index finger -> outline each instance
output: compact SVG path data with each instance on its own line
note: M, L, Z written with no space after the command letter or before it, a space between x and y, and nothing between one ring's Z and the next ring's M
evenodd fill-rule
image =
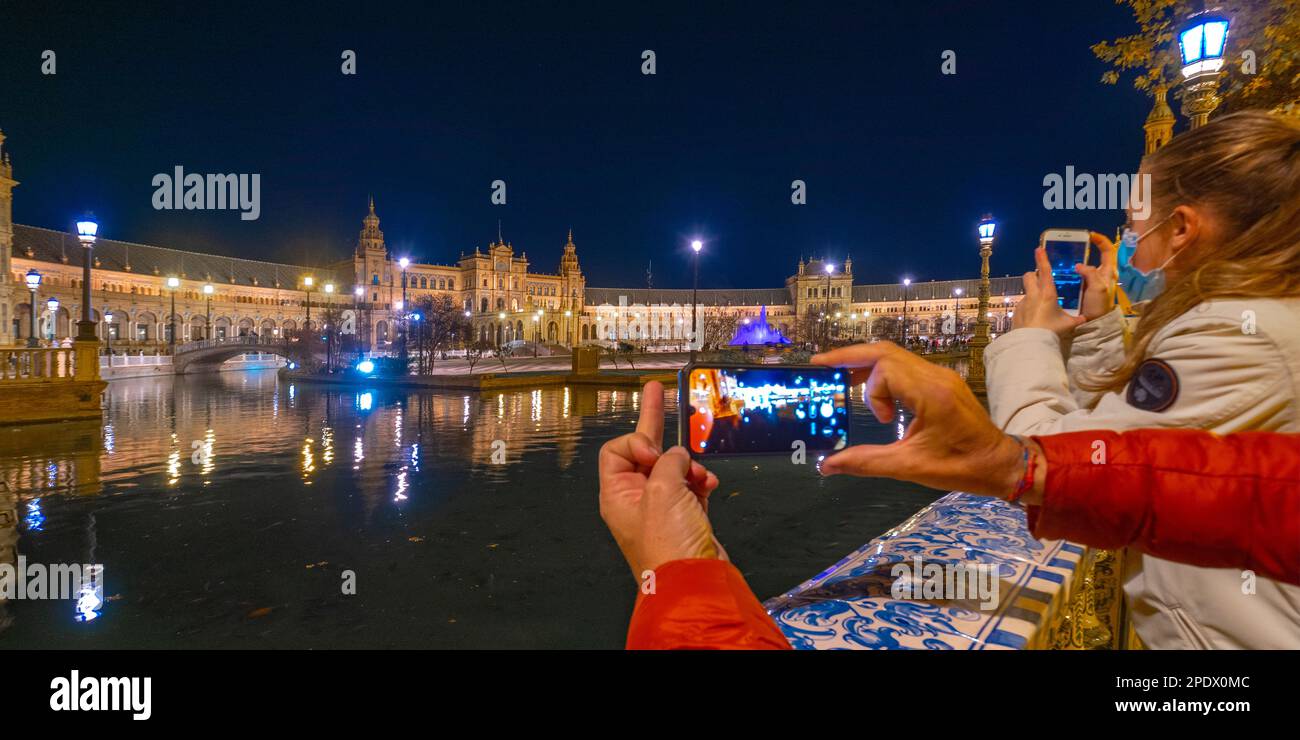
M642 395L640 413L636 431L650 440L657 450L663 450L664 413L663 386L659 381L650 381L644 386Z
M809 361L813 364L834 367L861 368L871 368L882 358L890 354L904 351L896 345L887 341L855 344L814 355Z

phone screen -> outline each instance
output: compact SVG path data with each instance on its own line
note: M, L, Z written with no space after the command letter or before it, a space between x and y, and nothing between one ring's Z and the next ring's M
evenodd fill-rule
M848 445L849 425L848 372L840 369L819 367L743 366L696 366L684 369L685 385L681 408L682 438L694 456L778 453L788 454L798 448L795 442L802 441L806 451L826 451L842 449Z
M1083 278L1075 271L1075 265L1085 262L1088 242L1083 241L1046 240L1044 244L1057 291L1059 305L1068 310L1079 310Z

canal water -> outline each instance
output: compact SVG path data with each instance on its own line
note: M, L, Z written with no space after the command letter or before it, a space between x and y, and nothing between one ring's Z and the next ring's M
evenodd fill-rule
M18 517L17 553L29 563L102 563L103 601L10 600L0 607L0 648L620 648L637 587L597 512L597 457L604 440L633 429L641 400L638 391L556 387L482 394L333 387L286 382L271 371L246 371L174 378L115 381L108 387L105 422L0 428L0 509ZM752 458L714 464L722 483L710 502L717 535L760 598L776 595L818 572L939 496L934 490L882 480L821 479L811 465ZM860 386L853 391L854 436L860 441L888 442L902 432L897 425L878 425L862 405ZM670 430L677 410L671 394L666 403Z

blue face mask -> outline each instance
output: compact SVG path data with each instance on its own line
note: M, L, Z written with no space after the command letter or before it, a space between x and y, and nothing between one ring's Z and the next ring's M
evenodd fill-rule
M1145 273L1135 267L1132 263L1139 241L1161 227L1168 217L1140 235L1130 228L1125 229L1122 235L1117 254L1118 268L1118 283L1132 304L1151 300L1161 293L1166 285L1165 268L1173 258L1173 254L1159 267Z

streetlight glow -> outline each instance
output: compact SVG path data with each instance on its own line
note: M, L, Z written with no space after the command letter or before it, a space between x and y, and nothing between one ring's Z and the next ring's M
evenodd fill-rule
M76 223L79 241L80 240L84 246L91 246L97 237L98 225L92 214L87 214L84 218Z
M703 244L701 240L697 239L691 242L691 248L695 251L693 252L699 253L702 249Z
M399 259L399 263L400 267L404 270L410 265L410 261L407 257L403 257Z
M204 294L211 296L214 292L214 286L210 284L205 284L202 289Z
M991 215L985 215L977 227L980 245L985 246L991 244L995 235L997 224Z
M175 277L169 277L167 280L167 287L174 289L178 288L180 284L180 280Z
M1223 67L1229 23L1226 18L1212 14L1200 14L1192 17L1192 24L1179 33L1179 48L1183 65L1182 72L1186 79L1201 73L1210 72L1217 72Z

